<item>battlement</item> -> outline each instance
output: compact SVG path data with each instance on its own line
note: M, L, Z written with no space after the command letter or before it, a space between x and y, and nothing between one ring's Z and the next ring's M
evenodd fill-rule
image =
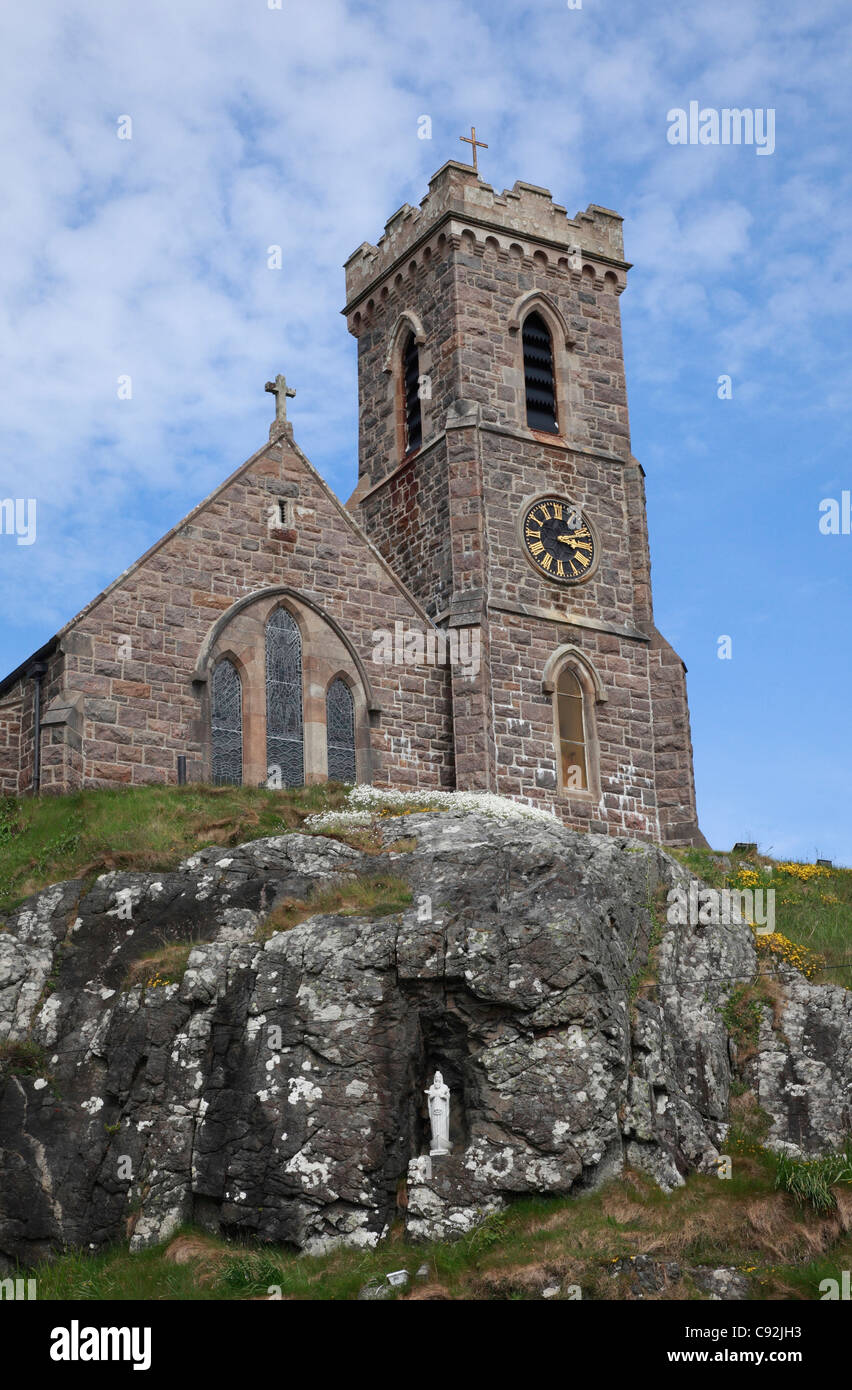
M519 181L501 194L482 181L473 167L450 159L430 180L428 193L417 208L405 203L387 222L377 245L364 242L345 262L347 306L383 275L430 232L447 223L459 232L470 226L490 228L507 247L519 237L625 267L623 259L622 218L613 211L594 204L569 219L566 208L554 202L550 190Z

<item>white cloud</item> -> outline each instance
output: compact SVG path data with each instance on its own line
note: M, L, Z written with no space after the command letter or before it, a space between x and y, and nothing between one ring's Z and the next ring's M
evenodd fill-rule
M353 484L356 449L355 348L339 315L344 293L342 261L404 201L417 202L444 159L469 157L457 138L474 122L489 147L481 169L499 188L519 178L548 185L571 214L593 200L624 212L627 253L637 264L623 304L633 377L664 389L676 410L685 336L703 334L715 369L746 372L769 353L795 360L797 324L812 347L823 400L840 402L847 380L835 355L818 347L819 319L849 309L849 280L832 214L846 165L839 115L847 101L835 67L845 10L822 0L809 9L825 26L809 26L792 0L681 9L537 6L440 1L424 5L322 3L274 10L213 0L94 6L73 0L63 7L7 7L0 21L0 40L11 59L1 97L5 129L3 185L9 205L0 236L0 319L6 453L3 494L25 491L45 501L38 545L0 553L7 606L18 625L7 645L8 665L21 658L262 442L271 410L263 381L282 368L298 389L291 412L300 442L343 494ZM666 141L665 111L693 96L712 104L766 104L778 94L780 147L771 160L747 150L674 149ZM417 140L417 116L432 116L433 140ZM117 377L133 378L133 401L117 400ZM132 115L133 140L117 139L117 118ZM270 244L282 246L283 269L266 269ZM782 113L805 110L810 124L805 134Z

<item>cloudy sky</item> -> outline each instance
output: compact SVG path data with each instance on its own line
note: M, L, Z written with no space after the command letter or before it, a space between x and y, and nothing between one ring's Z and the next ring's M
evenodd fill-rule
M4 443L0 497L37 498L37 542L28 546L0 534L0 669L11 670L265 440L272 404L262 384L281 369L299 390L290 410L299 442L337 492L347 497L356 475L355 345L341 317L344 259L364 240L375 241L393 210L424 197L429 176L448 158L466 158L458 137L474 123L490 148L480 156L483 178L500 190L520 179L548 187L571 214L595 201L624 215L626 255L635 264L622 305L634 451L646 468L657 623L687 661L701 824L715 846L752 838L774 854L852 862L850 794L850 537L819 532L820 502L852 488L850 437L850 8L846 0L697 0L688 6L637 0L468 1L149 0L144 4L44 0L39 6L5 6L0 25L4 217L0 229L0 387ZM670 144L667 112L690 104L775 111L775 148ZM420 116L432 118L432 140L417 138ZM731 400L718 399L719 376L731 376ZM268 268L268 247L282 247L281 269ZM119 399L119 377L131 377L132 399ZM731 637L731 660L717 657L722 636Z

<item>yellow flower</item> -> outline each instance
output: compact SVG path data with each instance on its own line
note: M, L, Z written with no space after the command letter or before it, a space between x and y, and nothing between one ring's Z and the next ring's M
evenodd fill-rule
M825 966L825 956L791 941L780 933L774 932L769 934L755 937L755 948L759 954L778 957L804 974L806 978L811 979Z
M823 866L789 862L777 864L779 871L806 883L814 878L829 875L829 870Z

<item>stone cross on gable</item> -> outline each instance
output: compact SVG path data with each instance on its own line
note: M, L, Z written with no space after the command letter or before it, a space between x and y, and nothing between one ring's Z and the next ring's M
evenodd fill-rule
M296 389L287 386L286 377L279 373L274 380L265 384L265 390L275 395L276 399L276 423L287 424L286 402L288 397L292 398L296 396Z

